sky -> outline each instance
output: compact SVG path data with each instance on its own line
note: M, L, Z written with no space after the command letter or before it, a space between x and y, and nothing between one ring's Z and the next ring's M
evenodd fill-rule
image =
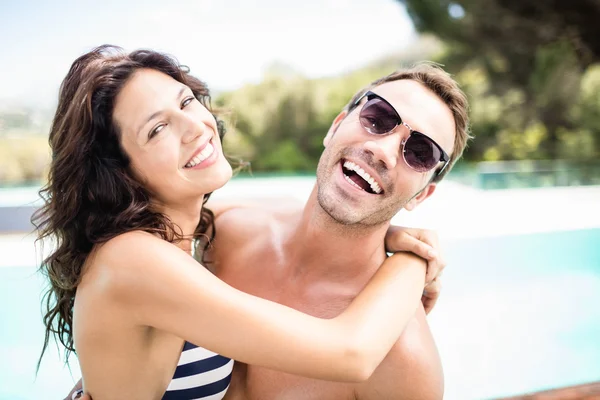
M213 91L236 89L246 83L258 82L266 69L277 62L310 77L330 76L361 67L373 60L407 47L416 37L413 26L402 5L396 0L310 0L299 1L279 0L161 0L104 1L40 0L0 0L0 45L2 61L0 65L0 100L47 106L55 102L59 86L73 61L82 54L98 45L107 43L121 46L129 51L139 48L149 48L169 53L191 68L193 74L206 82Z

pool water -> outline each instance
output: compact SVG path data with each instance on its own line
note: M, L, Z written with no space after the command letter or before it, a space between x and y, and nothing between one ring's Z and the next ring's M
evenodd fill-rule
M444 285L439 305L429 317L433 332L439 347L445 371L447 399L479 399L499 397L600 380L600 229L583 230L462 240L445 244L448 266L444 274Z
M600 229L474 239L448 240L444 245L448 266L444 274L444 288L439 302L429 318L442 358L446 380L446 399L462 400L491 398L596 380L600 380ZM56 346L51 345L36 379L35 367L43 341L40 298L44 282L32 267L0 267L0 398L9 400L63 398L81 374L73 357L70 372L59 358Z

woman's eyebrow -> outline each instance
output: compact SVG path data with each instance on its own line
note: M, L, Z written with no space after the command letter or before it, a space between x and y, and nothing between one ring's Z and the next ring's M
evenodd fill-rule
M160 115L164 112L164 110L160 110L153 113L141 124L137 130L137 135L138 137L143 127L149 122L153 119ZM176 97L176 99L180 98L182 95L188 88L187 86L182 86L179 91Z

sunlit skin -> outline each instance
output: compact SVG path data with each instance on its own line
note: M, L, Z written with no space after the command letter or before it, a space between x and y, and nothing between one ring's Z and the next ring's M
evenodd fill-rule
M137 70L125 84L115 100L113 119L118 128L121 146L130 160L131 173L151 192L151 207L167 216L188 239L172 244L151 233L138 231L124 233L93 249L85 263L77 290L73 312L74 341L82 372L84 389L97 400L118 398L137 399L161 398L173 375L185 340L235 360L313 378L343 381L364 381L370 376L401 334L419 304L425 280L425 262L414 255L405 253L379 259L377 273L338 317L318 318L242 292L225 283L191 257L191 237L199 221L204 195L224 185L231 178L231 168L223 156L215 119L193 96L189 88L166 75L151 69ZM228 251L243 256L239 246L232 245ZM248 227L242 218L240 229ZM383 245L383 236L377 239Z
M319 163L317 174L320 206L338 223L371 226L387 222L401 209L412 210L434 192L436 183L429 183L434 172L419 173L411 169L403 160L401 150L401 142L409 136L408 128L399 125L392 133L384 135L374 135L367 132L359 123L359 111L367 99L363 99L362 103L347 115L344 111L337 117L324 140L325 149ZM433 139L450 155L454 146L455 128L453 115L445 103L422 84L411 80L401 80L382 84L373 90L392 104L404 121L415 130L425 134ZM356 189L343 180L340 159L348 159L362 166L378 182L383 190L383 194L373 195Z
M152 193L156 207L167 215L189 235L193 232L201 210L204 194L209 193L221 187L231 178L232 170L223 154L215 119L212 115L194 96L191 90L183 84L156 70L146 69L137 72L125 86L117 98L113 117L121 132L121 143L124 150L131 160L132 169L136 175ZM209 144L214 147L214 152L209 158L193 168L184 168L189 160L200 150Z
M359 124L356 111L345 118L344 112L335 120L325 140L326 149L319 165L317 184L305 206L277 204L234 206L222 212L214 205L219 217L216 222L219 234L212 255L217 263L216 272L221 278L240 289L319 317L332 318L341 313L377 270L385 255L382 240L389 225L389 218L403 207L411 211L433 193L436 184L428 184L433 172L419 173L409 168L402 159L400 143L409 133L404 127L389 135L378 137L368 134ZM380 400L385 399L404 400L437 400L443 397L443 375L440 359L422 307L420 307L393 348L368 381L361 383L342 383L304 378L257 366L236 366L233 383L226 399L234 400L286 399L303 400ZM454 120L448 107L434 94L415 81L402 80L383 84L373 90L387 99L413 128L429 135L450 154L454 143ZM370 160L381 181L385 195L381 196L359 191L339 177L339 157L356 153L357 161ZM239 251L230 252L233 246Z

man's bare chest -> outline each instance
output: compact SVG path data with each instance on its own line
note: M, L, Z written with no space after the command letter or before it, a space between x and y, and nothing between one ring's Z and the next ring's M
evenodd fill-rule
M245 249L219 256L218 263L217 276L230 285L247 293L282 304L313 316L321 318L334 318L346 309L360 291L365 282L353 283L345 283L335 282L325 279L308 279L300 275L290 273L291 267L286 256L268 246L257 246L250 249Z
M243 291L290 307L313 316L323 318L334 318L345 310L367 282L333 282L327 279L307 280L300 276L289 273L292 269L285 254L272 247L256 245L256 241L241 248L225 253L217 254L220 265L216 274L227 283ZM429 338L422 326L413 322L407 327L407 331L388 355L370 380L361 384L333 382L305 378L254 366L238 369L239 373L230 389L232 398L247 400L291 399L296 400L312 399L333 400L357 399L364 394L372 392L371 387L381 384L380 379L387 381L388 374L395 376L398 370L410 381L406 369L414 358L414 354L404 355L402 349L410 347L416 351L421 347L421 338ZM401 382L394 385L399 390L411 382ZM411 346L406 346L406 342L412 342ZM397 393L396 388L390 392ZM386 398L402 398L395 396Z
M355 388L357 384L324 381L300 377L258 367L249 366L246 377L243 398L246 400L267 400L271 399L284 400L356 400Z
M282 263L282 258L270 251L263 251L258 254L252 253L229 255L221 261L229 264L219 270L219 277L231 285L243 291L290 307L307 314L322 318L334 318L346 309L358 292L353 287L327 282L312 282L308 283L301 278L290 276L287 270L288 266ZM241 391L240 396L246 400L266 400L270 399L285 400L302 400L306 399L335 400L356 399L355 392L356 384L333 382L310 379L255 366L248 366L245 370L242 387L232 387L231 390Z

